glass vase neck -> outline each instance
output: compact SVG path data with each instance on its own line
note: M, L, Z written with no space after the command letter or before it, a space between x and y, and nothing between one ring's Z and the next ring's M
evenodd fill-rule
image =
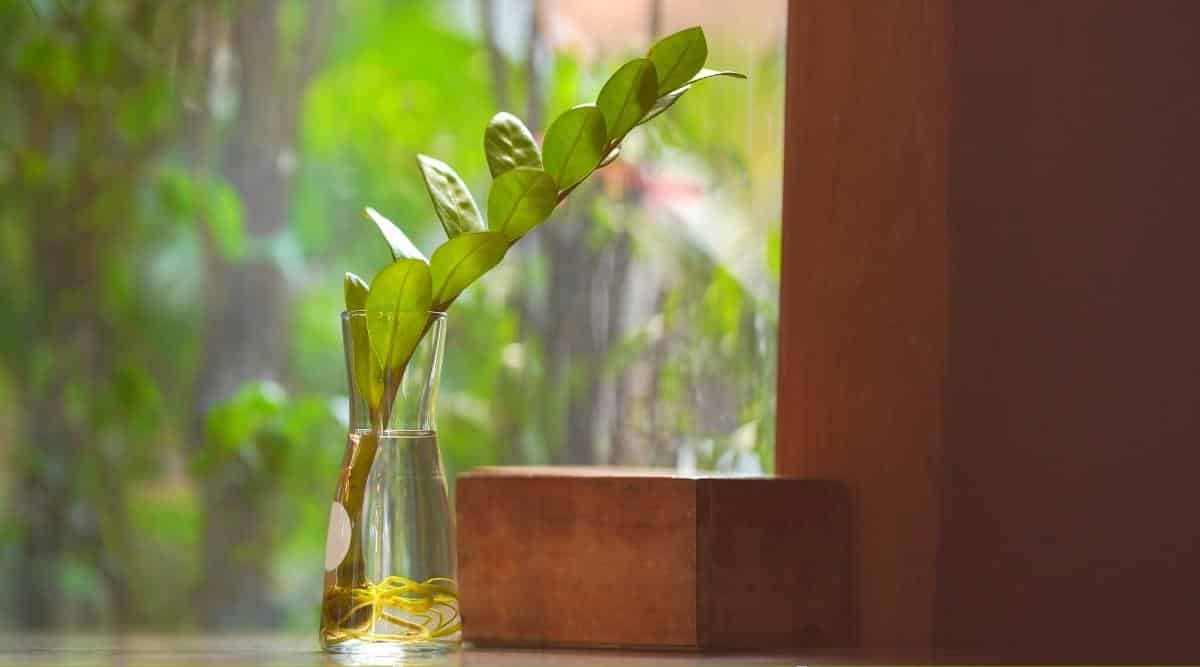
M436 431L436 407L446 331L446 314L430 311L424 332L409 359L402 368L391 373L384 373L367 335L369 315L364 311L349 311L341 314L349 400L349 425L351 430L403 431L432 433ZM367 371L372 374L379 396L378 405L373 407L365 394L358 378Z

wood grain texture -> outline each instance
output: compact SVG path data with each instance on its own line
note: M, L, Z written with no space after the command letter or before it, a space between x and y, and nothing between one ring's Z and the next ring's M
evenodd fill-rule
M463 475L456 484L461 607L467 641L516 645L602 645L691 647L697 644L695 614L695 493L693 483L682 479L658 479L647 485L644 478L485 474Z
M778 469L783 473L837 477L851 484L856 501L858 643L873 655L940 659L1059 662L1195 661L1192 623L1200 614L1200 524L1190 514L1200 503L1194 472L1200 467L1200 308L1196 308L1200 238L1200 32L1200 3L1179 1L919 2L791 2L779 380Z
M698 549L697 621L701 648L727 650L767 650L844 647L849 644L853 619L850 584L851 560L849 500L842 484L810 480L709 479L697 483Z
M856 643L897 650L896 656L924 656L930 642L936 553L937 495L933 474L941 457L942 382L945 371L949 284L949 243L946 214L949 101L949 8L946 2L898 0L800 1L790 4L783 216L777 468L781 473L846 480L854 493L856 525L855 574L859 611Z
M483 645L542 646L602 646L771 651L838 646L848 641L850 620L849 505L843 486L831 482L771 479L683 478L664 473L605 471L547 468L539 469L492 469L461 476L457 484L460 597L466 640Z

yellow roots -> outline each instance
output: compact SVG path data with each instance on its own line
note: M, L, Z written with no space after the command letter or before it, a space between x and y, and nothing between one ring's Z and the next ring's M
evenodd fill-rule
M461 630L455 582L447 578L434 578L420 582L397 576L390 576L378 583L369 583L352 588L334 587L326 591L324 603L323 636L327 646L353 639L372 642L416 642L450 637ZM405 630L397 633L379 633L375 631L378 621L385 621Z

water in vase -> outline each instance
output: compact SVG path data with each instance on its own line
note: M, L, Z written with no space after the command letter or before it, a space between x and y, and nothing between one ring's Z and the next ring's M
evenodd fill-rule
M436 435L433 431L385 430L377 436L369 430L350 431L346 458L351 461L362 447L375 447L374 458L361 501L361 525L356 527L342 508L341 490L354 486L341 483L331 513L320 641L328 650L360 653L441 651L458 646L461 640L457 593L453 523Z

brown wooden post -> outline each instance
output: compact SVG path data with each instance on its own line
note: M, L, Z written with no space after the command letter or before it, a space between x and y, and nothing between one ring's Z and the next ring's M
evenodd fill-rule
M949 94L949 9L946 1L793 1L789 17L779 381L778 472L849 481L855 500L859 642L903 650L904 655L922 656L931 641L937 518L936 491L931 474L942 452L942 392L948 330L949 246L946 207Z
M1200 188L1200 3L1181 1L980 2L968 1L796 0L790 7L778 442L779 472L846 479L856 492L859 643L873 653L976 659L1064 661L1195 661L1194 624L1200 613L1200 486L1200 298Z

